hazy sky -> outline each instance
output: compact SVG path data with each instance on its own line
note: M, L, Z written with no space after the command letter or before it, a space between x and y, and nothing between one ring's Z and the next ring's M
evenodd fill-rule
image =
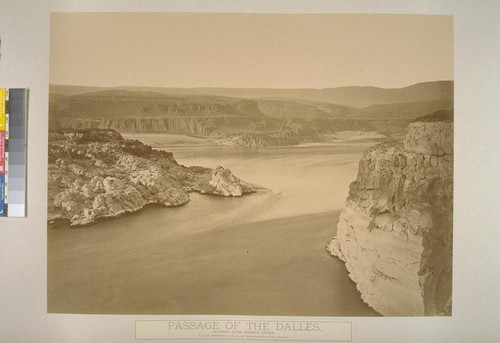
M211 87L291 88L324 88L341 86L366 85L391 88L405 86L424 81L453 80L453 22L451 16L409 15L253 14L136 13L58 13L52 15L51 40L50 83L55 84L110 86Z

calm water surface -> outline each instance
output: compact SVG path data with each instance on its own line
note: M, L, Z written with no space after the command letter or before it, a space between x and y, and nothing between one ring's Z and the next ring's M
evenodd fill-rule
M88 227L76 229L52 225L48 233L48 292L49 312L90 313L300 315L336 316L377 315L361 301L342 263L325 252L325 244L334 237L340 208L344 205L350 181L355 180L359 158L369 143L357 143L258 149L254 150L231 146L171 146L172 140L159 135L140 135L139 139L158 148L172 151L180 164L213 167L221 165L229 169L238 177L260 188L257 193L239 198L228 198L191 193L188 205L176 208L150 206L140 212L100 222Z

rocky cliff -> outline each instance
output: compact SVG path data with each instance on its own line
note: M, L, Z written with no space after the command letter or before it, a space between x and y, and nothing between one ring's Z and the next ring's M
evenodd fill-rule
M453 174L453 133L452 112L446 111L419 118L409 125L408 133L399 141L377 145L367 150L360 161L357 179L350 186L349 194L337 227L337 237L327 246L330 252L344 261L350 277L355 282L364 301L381 314L389 316L433 315L451 315Z
M285 130L276 132L268 133L246 133L239 135L236 141L239 145L247 147L263 147L280 146L284 146L297 145L301 139L299 135L294 132L290 130Z
M453 107L452 94L446 95L450 83L421 85L418 92L410 91L413 96L400 98L396 103L388 100L397 98L383 96L374 102L379 104L361 108L322 102L314 102L298 99L278 97L270 97L250 99L246 97L229 97L205 94L201 95L195 90L184 89L185 95L171 89L106 88L61 86L51 86L49 104L49 126L51 130L76 129L110 129L125 133L154 133L181 134L211 137L230 137L231 142L250 147L259 147L293 145L303 142L324 141L324 135L342 131L376 131L390 137L400 137L413 119L423 114ZM400 103L405 99L412 99L416 101ZM417 95L421 90L424 94L422 99ZM383 103L384 98L390 103Z
M160 204L166 206L176 206L184 204L189 201L188 193L192 191L223 196L240 196L254 190L236 177L227 169L220 167L213 169L201 167L186 167L178 164L169 152L155 150L139 141L123 139L120 134L112 130L68 130L50 134L49 141L48 194L48 220L67 219L73 225L84 225L89 224L100 218L113 217L128 212L138 211L148 204Z
M139 132L166 133L170 132L183 133L205 136L210 134L221 122L225 122L227 118L221 117L208 117L186 116L180 117L156 118L120 118L116 117L112 118L86 119L61 118L53 122L52 128L57 129L106 129L117 130L121 132ZM245 119L238 118L244 126Z
M69 96L51 93L49 105L49 126L52 130L71 129L109 129L125 132L181 133L206 136L215 131L228 132L246 130L255 125L260 125L273 130L279 127L280 121L267 116L260 111L255 100L225 98L206 96L174 96L152 92L130 91L119 89L110 89Z

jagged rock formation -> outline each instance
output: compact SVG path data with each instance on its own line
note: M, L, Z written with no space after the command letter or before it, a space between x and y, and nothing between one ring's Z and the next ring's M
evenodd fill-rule
M48 220L68 219L72 225L82 225L89 224L100 218L113 217L128 212L138 211L148 204L161 204L165 206L179 206L189 201L188 192L194 191L202 193L226 196L240 196L254 190L236 177L227 169L220 167L213 169L201 167L186 167L178 164L169 152L155 150L139 141L123 139L118 132L111 130L70 130L49 134L48 196Z
M337 237L327 246L330 252L345 262L350 278L355 282L364 301L383 315L451 315L451 307L453 168L453 134L452 111L436 113L416 120L410 124L408 132L403 140L377 145L367 150L360 161L357 179L350 186L349 194L337 228Z
M282 131L270 133L246 133L238 136L237 141L238 144L247 147L258 147L281 146L285 146L296 145L300 142L300 137L296 133L286 130L288 131Z

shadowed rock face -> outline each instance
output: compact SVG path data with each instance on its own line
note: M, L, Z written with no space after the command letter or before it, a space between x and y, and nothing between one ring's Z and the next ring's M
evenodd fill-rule
M451 315L453 175L453 133L452 112L435 114L421 118L410 124L408 133L402 140L378 145L367 150L360 162L357 180L350 185L349 194L337 228L337 236L328 246L330 252L345 262L351 278L356 284L364 301L383 315Z
M239 196L253 191L250 187L236 177L227 169L220 167L213 169L201 167L186 167L178 164L169 152L155 150L137 140L125 140L114 130L68 130L57 133L51 133L49 139L48 196L48 220L68 219L72 225L84 225L89 224L100 218L114 217L127 212L136 212L148 204L161 204L165 206L178 206L189 202L188 192L194 191L202 193L226 196Z

